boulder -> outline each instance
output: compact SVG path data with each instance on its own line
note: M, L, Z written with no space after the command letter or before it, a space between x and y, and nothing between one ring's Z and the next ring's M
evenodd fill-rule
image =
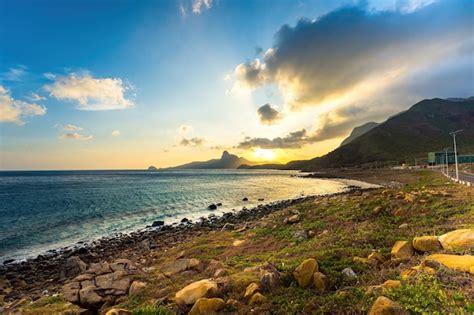
M434 254L427 257L425 261L433 261L441 264L450 269L464 272L468 272L474 275L474 255L458 255L438 254Z
M474 249L474 228L469 229L460 229L452 231L442 235L438 238L441 244L444 249L453 250L459 250Z
M318 263L317 263L316 259L311 258L305 260L294 270L293 275L297 282L300 287L304 288L310 285L312 281L313 275L316 271L319 271Z
M256 283L250 283L247 287L244 294L244 298L248 298L252 297L255 293L259 291L260 288L258 284Z
M412 244L412 242L404 241L397 241L394 245L391 250L391 256L394 258L403 259L401 260L409 259L413 256L414 250Z
M72 256L68 258L67 258L66 262L63 266L60 272L60 279L62 280L71 278L76 276L80 274L85 271L87 267L86 263L81 260L78 256Z
M213 275L214 278L219 278L227 275L228 273L229 272L225 269L224 269L220 268L222 269L217 269Z
M374 251L370 254L369 254L367 258L370 260L377 261L379 263L384 263L386 260L384 256L379 252Z
M323 273L319 272L315 272L313 275L313 284L317 292L324 292L327 288L327 278Z
M217 294L218 290L217 282L208 279L204 279L190 284L182 289L176 293L175 298L176 303L182 305L190 305L195 303L199 299L205 297L211 297Z
M262 304L266 302L266 300L267 300L265 296L258 292L251 297L251 298L249 302L250 305Z
M298 223L300 220L300 215L296 214L293 215L287 218L285 218L284 222L290 224Z
M81 287L79 282L71 282L66 284L65 284L62 289L64 298L68 301L72 303L77 304L79 303L79 291Z
M213 204L212 204L208 206L208 209L211 210L216 210L217 209L217 205Z
M152 223L152 227L157 227L162 226L166 223L165 222L161 220L157 220Z
M397 280L387 280L382 284L368 287L367 293L374 294L381 294L385 291L383 290L401 287L402 285L401 281Z
M185 258L180 258L166 263L162 265L160 269L165 275L169 277L175 274L191 269L196 269L200 266L200 262L198 259L192 258L191 259Z
M405 270L401 272L400 276L402 280L407 280L412 277L416 276L423 273L425 274L434 275L436 272L436 270L428 266L422 265L418 265L420 266L415 266L411 268Z
M75 277L72 281L65 284L62 289L64 298L69 302L86 308L95 309L99 308L105 303L111 305L117 298L128 294L132 282L130 276L140 273L138 269L130 260L124 259L118 259L111 263L105 262L92 264L84 273Z
M223 299L217 298L199 298L193 306L188 315L208 315L216 314L222 309L223 309L226 304Z
M85 306L88 308L98 308L106 301L96 292L97 288L97 287L96 287L92 285L89 286L84 288L79 291L79 296L81 305Z
M106 311L105 315L132 315L132 312L128 310L120 308L113 308Z
M277 288L280 286L280 275L278 271L264 271L260 279L260 282L263 289L267 291L272 292Z
M298 230L300 231L295 231L292 236L297 239L308 239L309 237L308 232L305 230Z
M379 296L376 300L372 306L368 314L369 315L403 315L408 314L399 304L383 296Z
M133 281L129 289L129 295L132 296L138 295L142 293L145 289L147 285L147 284L141 281Z
M349 267L344 269L341 272L346 278L350 280L353 280L357 279L357 274L352 270L353 269Z
M413 248L421 252L436 252L442 249L439 241L437 236L421 236L419 237L415 237L413 240Z

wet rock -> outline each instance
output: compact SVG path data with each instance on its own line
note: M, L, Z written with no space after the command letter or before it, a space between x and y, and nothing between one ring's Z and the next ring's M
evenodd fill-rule
M217 209L217 205L213 204L212 204L208 206L208 209L211 210L216 210Z
M294 270L293 275L297 282L300 287L304 288L310 285L312 280L313 274L320 269L318 269L318 264L316 260L316 259L311 258L304 261Z
M444 249L453 250L463 250L474 249L474 229L461 229L449 232L438 237L441 244Z
M181 222L182 223L186 223L190 221L189 219L185 217L186 218L181 219L180 223Z
M158 221L154 221L152 224L152 227L157 227L162 226L166 223L165 222L161 220L156 220Z
M176 293L175 298L176 303L182 305L188 305L193 304L199 299L205 297L211 297L218 293L218 287L216 282L211 280L205 279L206 280L201 280L193 283L185 287Z
M70 256L66 261L60 272L60 279L65 280L63 279L68 279L76 276L80 274L85 271L87 267L86 263L81 260L78 256Z
M247 197L245 197L241 200L245 202L249 200Z
M410 259L413 255L414 251L412 244L412 242L404 241L397 241L394 245L391 250L391 256L394 258L402 259L402 260L406 259Z
M226 304L223 299L217 298L199 298L193 306L188 315L206 315L215 314L221 310L222 309L223 309Z
M437 236L422 236L418 237L413 238L413 246L417 251L424 252L436 252L440 250L441 250L441 245L439 241Z

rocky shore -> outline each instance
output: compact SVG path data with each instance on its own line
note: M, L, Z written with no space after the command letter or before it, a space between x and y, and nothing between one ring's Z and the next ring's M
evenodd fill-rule
M212 215L195 222L186 221L173 225L160 225L130 234L101 240L18 264L4 266L0 278L0 305L2 313L19 315L53 314L72 315L99 314L103 315L240 314L467 314L474 312L474 201L472 189L449 182L441 174L431 171L378 171L374 172L343 172L347 177L385 185L380 188L365 190L352 187L348 192L323 196L307 197L264 205L234 213L227 213L220 217Z
M232 229L238 224L251 223L273 212L318 198L328 197L324 196L308 196L275 202L250 208L244 208L237 212L227 212L220 216L213 214L201 218L196 223L184 218L181 223L176 223L166 226L163 221L138 231L130 233L120 233L98 239L90 243L83 243L57 250L52 250L33 258L18 262L10 261L0 266L0 274L2 278L9 282L14 289L4 295L5 302L21 299L25 294L34 300L46 294L57 292L64 282L77 275L76 272L68 273L68 260L72 257L77 257L87 265L105 260L110 261L125 256L135 261L145 258L150 250L157 251L164 251L168 248L212 230ZM333 196L352 193L367 190L356 186L348 186L346 191L330 195Z

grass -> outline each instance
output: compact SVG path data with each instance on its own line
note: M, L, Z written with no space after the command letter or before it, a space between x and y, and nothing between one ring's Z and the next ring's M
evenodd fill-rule
M445 177L430 171L396 173L396 179L406 183L401 188L381 189L357 194L328 197L292 206L291 210L298 210L301 214L301 222L291 225L285 224L284 220L290 213L290 209L282 209L252 223L251 228L237 232L209 231L156 255L154 261L149 261L144 265L156 267L156 272L150 273L143 279L150 285L142 295L127 298L118 305L133 310L134 314L173 314L174 307L170 299L165 299L165 307L151 307L157 300L175 292L191 282L210 277L203 273L210 260L220 260L229 272L229 288L221 297L225 300L232 298L240 301L239 312L245 313L250 311L277 314L291 314L300 313L331 314L335 313L354 314L366 313L377 296L366 295L368 285L378 285L389 279L398 279L401 271L417 264L424 258L418 255L401 266L390 265L375 267L352 261L354 256L365 257L375 250L389 258L391 248L396 240L409 240L415 236L426 235L438 235L454 229L474 226L474 201L472 189L445 182ZM474 288L465 276L458 273L441 271L432 277L421 277L405 283L401 287L383 293L414 314L460 314L474 312ZM260 280L257 275L242 271L246 268L268 263L272 263L281 273L282 286L274 292L264 292L267 302L259 306L250 306L242 297L247 284ZM317 258L320 271L327 276L329 283L328 291L319 294L311 289L298 288L293 277L293 270L305 259L311 257ZM200 259L203 266L199 271L174 275L170 278L163 278L159 272L161 264L171 261L181 251L185 251L185 257ZM39 300L29 309L61 305L62 300ZM316 235L309 239L294 239L294 231L311 230ZM350 281L343 276L341 270L351 267L359 277L356 281ZM396 197L400 190L415 197L412 203ZM245 240L244 245L232 246L235 239ZM439 196L438 191L447 191L451 196ZM223 310L230 312L236 307L228 306ZM398 227L405 222L409 226L404 229ZM163 293L163 288L170 288L171 292Z
M134 309L132 313L134 315L173 315L176 313L164 307L160 306L159 307L153 306L142 306Z
M396 301L413 314L461 314L469 312L470 308L472 312L473 305L468 302L462 293L458 292L454 292L450 295L447 291L435 277L422 276L418 278L413 282L404 284L402 287L389 290L384 294L389 298Z

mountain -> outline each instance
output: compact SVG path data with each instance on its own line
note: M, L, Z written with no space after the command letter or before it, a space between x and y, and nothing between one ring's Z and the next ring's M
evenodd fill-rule
M206 161L194 162L189 163L175 167L167 168L168 170L171 169L236 169L240 166L245 164L250 166L258 164L248 160L242 157L238 157L237 155L231 154L227 151L224 151L220 159L214 159Z
M341 146L345 145L349 143L360 136L364 134L378 125L378 123L374 122L369 122L354 128L349 136L345 139L344 139L340 145Z
M455 130L464 129L457 137L458 149L461 154L474 152L474 99L470 98L461 101L457 99L453 101L436 98L429 100L424 100L414 105L409 109L394 116L363 134L350 142L323 156L306 161L296 161L288 163L285 168L309 170L319 170L327 168L335 168L361 165L366 163L383 162L399 162L411 161L415 158L426 158L428 152L441 150L446 147L453 147L453 139L448 133Z

